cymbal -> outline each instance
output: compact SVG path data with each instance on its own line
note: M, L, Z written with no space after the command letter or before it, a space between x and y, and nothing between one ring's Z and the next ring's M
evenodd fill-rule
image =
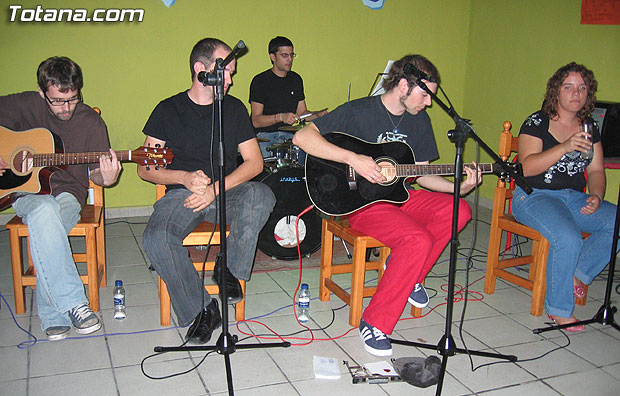
M280 131L295 132L302 128L305 125L287 125L278 128Z

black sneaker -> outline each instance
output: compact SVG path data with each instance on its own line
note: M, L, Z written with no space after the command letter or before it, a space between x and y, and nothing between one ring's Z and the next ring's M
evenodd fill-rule
M226 267L225 271L226 273L224 277L227 289L227 300L228 304L234 304L240 302L243 298L243 291L240 283L238 279L234 277L230 271ZM220 282L219 275L219 266L214 267L213 279L217 284L220 289L220 295L221 293L222 283Z
M408 302L414 306L418 308L422 308L426 307L429 303L429 298L425 288L421 283L416 283L413 290L408 298Z
M88 304L83 304L73 308L69 312L69 316L75 329L77 333L82 334L89 334L95 332L101 328L101 323L99 319L96 315L91 309Z
M221 317L216 300L212 300L210 304L199 313L192 324L189 328L185 338L187 341L197 344L204 344L208 342L212 336L213 330L221 324Z
M48 327L45 331L47 337L49 341L54 341L64 339L69 335L70 330L70 326L50 326L52 327Z
M360 336L364 343L364 347L366 351L376 356L390 356L393 354L391 343L387 337L382 331L375 327L370 325L361 319L359 330Z

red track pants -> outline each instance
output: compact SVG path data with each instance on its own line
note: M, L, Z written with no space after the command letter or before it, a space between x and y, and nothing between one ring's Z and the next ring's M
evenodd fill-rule
M400 206L386 203L376 203L349 216L349 223L353 228L373 237L390 247L392 251L388 266L369 305L363 313L363 320L387 334L391 334L406 304L414 285L422 282L451 239L453 197L451 194L432 192L425 190L410 190L410 197L407 202ZM459 208L458 231L462 229L471 218L471 211L467 201L460 199Z

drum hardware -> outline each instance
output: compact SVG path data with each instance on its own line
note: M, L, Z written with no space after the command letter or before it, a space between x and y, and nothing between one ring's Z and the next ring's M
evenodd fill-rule
M293 145L292 140L289 139L281 143L276 143L267 147L267 151L268 151L273 155L264 160L275 160L278 168L297 166L299 162L299 149L297 146Z

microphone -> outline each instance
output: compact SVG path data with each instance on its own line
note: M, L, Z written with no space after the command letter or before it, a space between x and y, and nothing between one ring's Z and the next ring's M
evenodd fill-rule
M219 66L223 68L224 67L231 61L239 56L240 52L246 48L245 43L241 40L239 40L239 41L235 46L232 51L219 65Z
M216 61L216 69L218 68L223 69L229 63L234 59L238 57L240 53L246 48L245 44L241 39L235 46L230 54L223 60L219 57ZM202 71L198 73L197 80L206 86L211 84L211 86L216 85L217 79L215 71L213 72Z
M197 78L199 82L206 86L211 84L208 84L209 79L209 75L208 72L204 71L200 71L202 72L199 72Z
M406 63L402 71L406 74L413 75L418 79L423 80L421 79L434 83L438 82L435 78L422 71L415 66L410 63Z

